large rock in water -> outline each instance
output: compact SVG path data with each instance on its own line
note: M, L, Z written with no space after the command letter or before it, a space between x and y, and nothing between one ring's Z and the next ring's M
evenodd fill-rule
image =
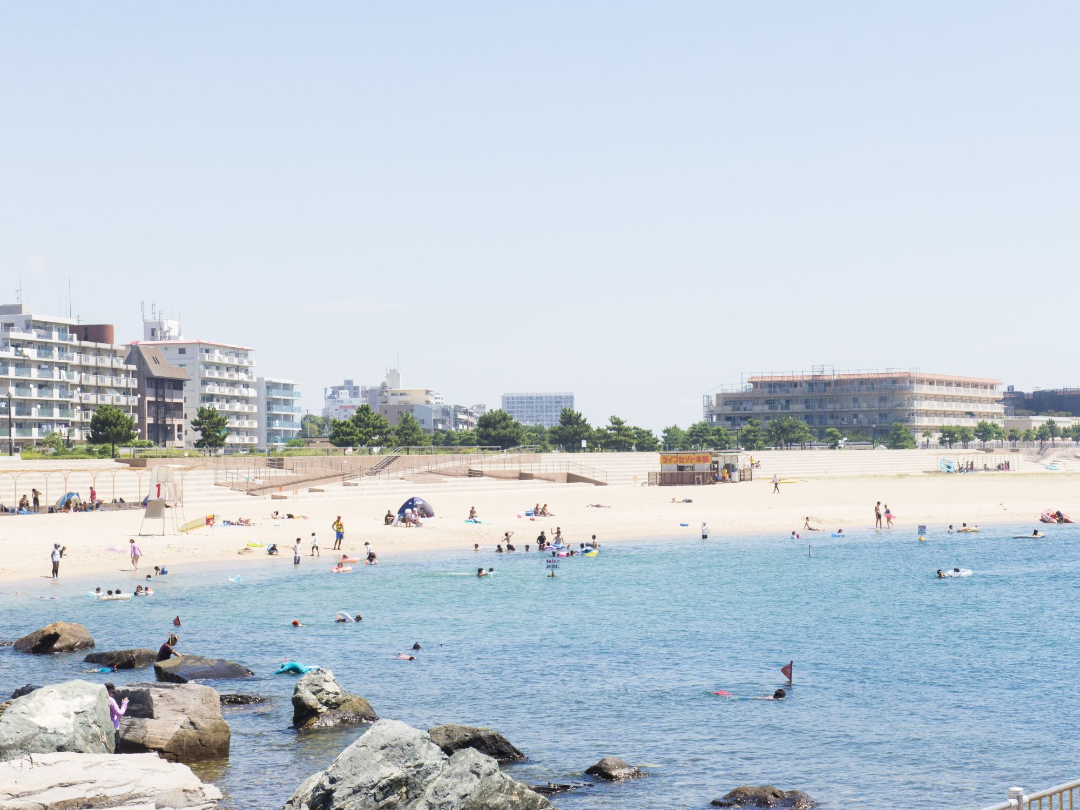
M378 717L366 699L346 692L338 683L331 670L319 669L303 675L296 684L292 698L294 727L306 729L327 728L342 725L369 723L376 721Z
M449 758L432 742L427 734L400 722L380 720L338 757L330 768L307 779L287 802L284 810L437 810L548 810L551 806L547 799L501 772L496 761L472 749L458 751Z
M169 808L173 810L214 810L223 796L216 787L201 782L186 766L167 762L152 754L129 755L53 753L36 755L0 763L0 807L22 810L66 810L70 808L118 808L146 810L153 808Z
M89 632L82 625L65 622L54 622L15 641L13 646L16 651L35 654L43 654L70 651L94 647L95 643Z
M31 754L41 754L57 752L113 753L115 741L113 724L110 718L107 692L103 686L79 680L43 687L10 702L0 717L0 760L8 760Z
M124 650L93 653L88 655L83 659L85 663L91 663L120 670L131 669L141 669L154 663L156 656L156 652L148 649L130 649Z
M228 756L231 736L230 728L222 716L218 693L210 687L193 684L135 684L116 689L115 697L119 701L126 697L130 701L115 742L117 753L156 752L169 761L194 761Z
M525 755L498 732L482 727L472 727L454 724L445 724L427 730L430 738L448 756L459 750L471 748L502 763L526 759Z
M154 663L156 680L175 683L186 683L193 680L228 679L251 677L253 672L240 664L224 659L215 659L192 655L183 655L168 660Z
M643 777L648 775L638 768L630 766L620 758L614 757L606 757L587 769L585 773L604 781L618 781Z
M753 787L749 786L741 786L731 791L721 799L711 801L711 806L726 808L789 808L793 810L810 810L815 804L807 794L797 790L787 791L782 791L772 786Z

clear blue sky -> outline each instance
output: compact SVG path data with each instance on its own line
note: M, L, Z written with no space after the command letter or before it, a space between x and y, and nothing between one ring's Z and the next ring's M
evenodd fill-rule
M1077 293L1080 196L1080 7L1075 3L926 2L884 3L185 3L112 3L8 3L0 20L0 295L12 303L20 276L32 307L55 312L71 278L76 312L89 322L115 322L122 340L139 338L141 299L181 315L187 335L254 346L260 373L297 378L312 410L321 406L321 388L345 377L375 383L400 354L405 383L435 388L455 402L497 404L503 391L572 390L591 420L615 413L652 428L700 419L701 393L748 370L889 366L997 377L1021 387L1080 385L1068 336Z

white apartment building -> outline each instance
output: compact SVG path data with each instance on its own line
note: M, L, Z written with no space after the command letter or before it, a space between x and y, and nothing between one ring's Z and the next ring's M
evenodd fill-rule
M338 420L344 420L351 417L359 406L366 404L376 411L378 405L377 400L379 389L362 385L356 385L352 379L345 379L342 385L334 385L324 389L324 406L322 412L322 416Z
M524 425L543 425L549 428L558 424L562 409L574 409L574 394L570 392L560 392L558 393L509 393L501 396L502 409L511 415L515 420Z
M301 428L301 411L298 402L301 395L294 381L277 378L258 377L256 381L259 433L259 449L283 445L290 440L299 436Z
M113 325L80 325L72 318L36 315L24 304L0 305L0 436L6 436L10 423L14 450L31 445L54 431L73 441L84 441L89 437L91 416L99 405L114 405L130 415L134 413L138 393L134 367L125 363L127 347L115 344Z
M169 364L185 369L191 377L184 384L184 409L189 421L184 437L184 447L192 447L199 436L190 426L190 419L195 419L199 406L213 406L228 419L226 445L236 448L256 448L260 443L258 396L254 371L254 350L248 347L202 340L184 338L177 322L160 319L144 322L144 340L136 344L159 349ZM164 333L168 339L156 339Z

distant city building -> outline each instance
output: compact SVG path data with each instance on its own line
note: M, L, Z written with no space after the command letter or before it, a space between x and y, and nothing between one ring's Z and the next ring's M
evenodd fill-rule
M184 436L184 447L191 447L199 436L190 426L190 420L196 417L199 406L213 406L228 419L226 444L235 447L257 447L260 442L256 380L253 370L255 364L253 348L184 337L177 322L159 319L144 322L144 339L131 345L157 348L169 364L185 370L190 376L184 384L184 410L189 421ZM151 338L166 334L168 339Z
M560 415L563 409L574 409L574 394L570 392L558 393L511 393L503 394L501 399L502 409L523 425L542 425L549 428L558 424Z
M143 345L128 346L126 362L135 367L139 394L136 409L136 421L140 439L152 441L158 447L183 448L187 419L184 406L184 385L191 378L187 370L168 364L160 349Z
M377 400L379 388L353 384L353 380L346 379L342 385L335 385L324 389L324 405L321 416L341 420L347 419L355 413L357 407L366 404L374 410L379 406Z
M1062 388L1060 389L1034 389L1031 393L1024 396L1024 405L1016 405L1016 409L1029 410L1037 414L1043 414L1048 412L1067 413L1076 416L1080 416L1080 388Z
M1080 417L1048 416L1006 416L1004 426L1006 431L1015 430L1021 431L1032 430L1036 431L1051 420L1060 428L1065 429L1080 423Z
M764 423L779 416L795 417L816 429L833 427L840 430L860 428L883 434L895 423L901 423L917 435L927 430L933 432L945 425L974 427L981 420L1004 426L1001 380L925 373L914 370L833 371L832 367L822 366L807 372L746 374L739 385L725 386L718 392L704 397L704 417L708 422L733 430L743 428L751 417Z
M477 418L486 414L488 411L486 404L482 403L472 405L470 409Z
M255 384L257 395L257 412L259 447L264 448L283 445L292 439L299 437L301 426L301 409L297 403L301 395L294 381L276 378L258 377Z
M127 347L115 344L113 325L80 325L72 318L36 315L24 304L0 305L0 436L6 436L8 425L12 426L14 448L29 446L53 432L73 441L84 441L89 437L90 420L97 407L104 404L113 405L134 416L138 397L135 368L126 362Z

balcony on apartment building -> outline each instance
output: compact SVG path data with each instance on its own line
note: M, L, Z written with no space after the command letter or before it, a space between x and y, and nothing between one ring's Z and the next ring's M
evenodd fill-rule
M246 367L254 366L254 361L247 357L237 354L231 354L214 351L203 351L199 356L200 362L213 362L228 365Z
M256 420L236 418L230 418L227 422L227 428L244 429L254 429L258 427L258 423Z
M253 383L255 379L254 375L249 372L225 371L218 369L210 369L204 365L200 369L200 375L205 378L219 380L240 381Z
M301 429L302 425L300 422L284 420L266 420L266 429L288 430L291 431Z
M203 398L199 404L207 407L212 406L221 413L256 413L257 407L248 403L234 402L225 402Z
M301 396L300 392L286 389L274 388L267 386L265 390L265 394L267 398L293 399L298 398Z

